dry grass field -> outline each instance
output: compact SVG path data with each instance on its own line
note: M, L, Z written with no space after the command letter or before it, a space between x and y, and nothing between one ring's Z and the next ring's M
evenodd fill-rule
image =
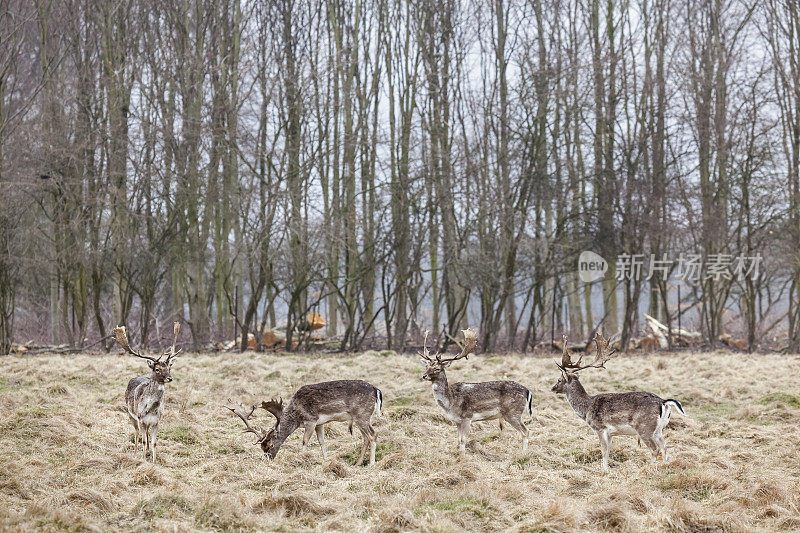
M630 437L615 438L610 473L602 475L598 440L567 404L549 391L559 375L550 358L479 355L451 366L450 380L516 379L533 392L535 418L529 424L532 446L523 455L520 436L508 427L501 433L496 423L475 423L465 456L456 454L457 433L435 404L417 357L370 352L351 356L236 354L182 356L175 364L159 434L159 464L145 463L133 450L133 432L122 406L126 380L147 370L145 363L129 356L105 355L3 357L0 362L0 529L9 531L250 530L446 531L471 530L552 531L755 531L800 530L800 357L714 353L621 356L608 364L608 370L586 370L582 380L589 392L643 390L682 400L690 420L674 415L665 433L669 456L665 464L655 464L647 450ZM282 394L286 401L299 385L336 378L364 378L383 390L385 397L383 417L375 422L379 443L375 467L353 467L361 444L360 435L349 436L344 423L327 426L330 460L324 463L317 442L301 452L301 429L288 440L273 463L265 459L238 419L221 406L229 396L244 403ZM268 413L260 411L258 422L271 425Z

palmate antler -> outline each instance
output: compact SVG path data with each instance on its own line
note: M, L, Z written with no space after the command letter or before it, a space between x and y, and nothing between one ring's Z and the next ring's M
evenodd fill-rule
M598 331L593 339L596 346L596 353L594 361L587 365L581 366L583 355L580 356L577 362L573 363L571 360L571 354L567 347L567 336L563 334L562 361L560 365L556 363L559 368L565 372L576 372L588 368L604 368L605 363L609 361L616 353L616 349L610 347L605 338Z
M148 360L154 363L160 363L160 358L155 358L147 356L135 351L130 347L125 326L119 326L113 329L113 333L115 341L127 352L137 357Z
M165 355L167 356L165 363L169 364L181 351L175 349L180 328L180 323L175 321L173 327L174 337L172 346L170 351L163 354L157 358L144 355L140 352L134 351L130 346L125 326L119 326L113 329L113 335L116 342L127 352L138 357L157 363L161 362L161 358Z
M253 428L248 421L256 409L257 405L252 405L248 412L244 414L247 410L247 409L242 403L236 404L229 398L227 403L224 406L238 416L244 423L246 427L244 431L245 433L250 432L258 436L258 440L253 444L259 444L266 440L268 433L262 430Z
M453 357L442 359L441 354L437 354L432 358L429 351L427 348L427 340L429 332L426 330L424 335L423 352L418 354L430 363L448 363L463 358L468 358L469 354L473 353L477 343L477 332L471 328L462 331L464 337L464 343L461 353Z
M273 398L268 401L262 401L261 407L269 412L279 421L280 421L282 414L283 406L283 402L280 397L277 401Z
M163 355L167 355L167 363L169 363L171 359L174 359L179 354L181 350L176 350L175 348L180 329L180 323L176 321L173 325L173 329L174 335L173 341L170 352L167 352Z

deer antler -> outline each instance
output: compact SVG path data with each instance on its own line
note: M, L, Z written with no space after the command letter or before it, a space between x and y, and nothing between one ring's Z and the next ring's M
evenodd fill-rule
M567 337L563 334L562 363L558 367L563 371L567 371L576 372L583 369L590 368L604 368L605 363L609 361L616 352L616 349L610 347L608 343L598 331L593 339L596 345L596 353L594 361L587 365L581 366L582 354L576 363L571 362L571 355L567 347Z
M251 417L257 406L253 405L245 416L242 412L247 409L242 403L236 404L230 399L224 406L238 416L244 423L247 429L243 432L251 432L258 436L260 439L253 444L259 444L267 438L268 433L263 432L262 430L254 429L248 422L249 418Z
M269 412L274 416L280 421L282 414L283 406L283 402L280 397L277 401L274 398L269 401L262 401L261 407Z
M463 358L467 358L469 354L473 352L477 343L477 332L471 328L462 331L464 337L464 344L461 353L453 357L442 359L438 354L435 359L440 363L445 363L454 361Z
M167 362L168 362L175 358L179 354L181 350L176 350L175 348L180 329L180 323L176 321L173 325L173 329L174 335L173 341L170 352L167 353L168 357L167 358Z
M119 326L113 329L113 333L115 341L127 352L137 357L145 359L156 363L160 362L160 356L158 359L147 356L135 351L130 347L125 326Z
M434 358L431 358L430 353L427 347L427 339L429 334L429 330L426 330L424 334L423 347L423 352L422 352L418 354L430 363L434 362Z

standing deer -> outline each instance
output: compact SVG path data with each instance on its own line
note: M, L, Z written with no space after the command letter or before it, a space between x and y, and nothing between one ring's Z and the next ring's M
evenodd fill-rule
M500 429L503 419L523 435L523 451L527 450L529 433L522 420L532 417L532 394L527 388L513 381L498 381L474 383L448 383L445 370L454 361L465 358L475 350L477 335L473 329L463 330L465 340L461 353L453 357L442 358L441 354L431 357L427 347L428 332L426 330L422 355L426 370L421 379L431 380L434 399L444 412L447 419L457 426L459 451L464 452L472 421L500 419Z
M170 351L157 358L146 356L131 349L124 326L119 326L113 330L115 340L125 351L137 357L145 359L152 372L151 377L135 377L129 381L125 394L127 412L136 432L134 445L136 451L141 436L145 459L149 450L154 464L156 460L156 436L159 422L163 413L164 404L163 399L165 384L172 381L171 372L171 367L178 353L175 348L180 327L179 323L175 321L173 343ZM163 355L167 355L166 360L162 361Z
M593 429L599 438L602 454L602 467L604 471L608 470L608 460L613 436L622 435L635 435L650 448L656 460L665 460L666 450L662 432L669 422L672 407L685 416L681 403L673 398L665 400L654 394L646 392L608 393L589 396L581 384L577 372L587 368L602 368L613 356L615 352L599 332L595 336L596 354L593 362L581 367L582 356L573 364L567 345L567 336L563 335L562 363L557 365L563 374L551 391L566 395L567 400L576 413Z
M275 426L267 432L252 428L248 422L257 406L253 406L249 411L240 404L237 406L230 402L225 406L242 419L246 426L246 432L252 432L258 436L258 441L254 444L259 444L266 455L274 459L284 441L299 427L304 427L303 448L307 446L314 431L321 446L323 459L327 460L327 454L324 438L324 424L333 421L348 421L351 435L354 424L363 435L363 446L355 465L361 465L368 446L370 450L370 465L374 465L377 438L376 433L371 424L373 416L380 416L383 402L382 391L363 380L339 380L308 385L300 387L284 409L282 399L262 402L261 407L271 413L276 419Z

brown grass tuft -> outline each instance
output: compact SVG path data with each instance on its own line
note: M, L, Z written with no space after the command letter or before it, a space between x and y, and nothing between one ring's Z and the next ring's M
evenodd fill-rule
M597 507L593 508L588 511L589 520L593 523L604 529L618 531L623 530L627 524L628 520L628 511L622 507L619 502L610 502Z
M81 508L87 506L92 506L102 512L107 512L112 511L116 507L112 500L106 495L100 493L95 490L84 488L83 489L71 492L66 500L74 507Z
M348 477L348 472L347 467L340 461L332 460L324 467L323 471L332 474L336 477L341 479Z
M374 530L381 533L388 533L412 530L419 529L419 523L411 510L395 507L381 509L377 514L378 523Z
M157 485L162 484L162 477L158 468L151 463L145 463L138 466L134 472L132 482L136 485Z
M309 497L301 494L287 495L279 495L271 494L262 499L254 508L257 510L270 510L282 509L288 516L297 517L306 514L314 516L323 516L336 512L331 508L316 502Z

